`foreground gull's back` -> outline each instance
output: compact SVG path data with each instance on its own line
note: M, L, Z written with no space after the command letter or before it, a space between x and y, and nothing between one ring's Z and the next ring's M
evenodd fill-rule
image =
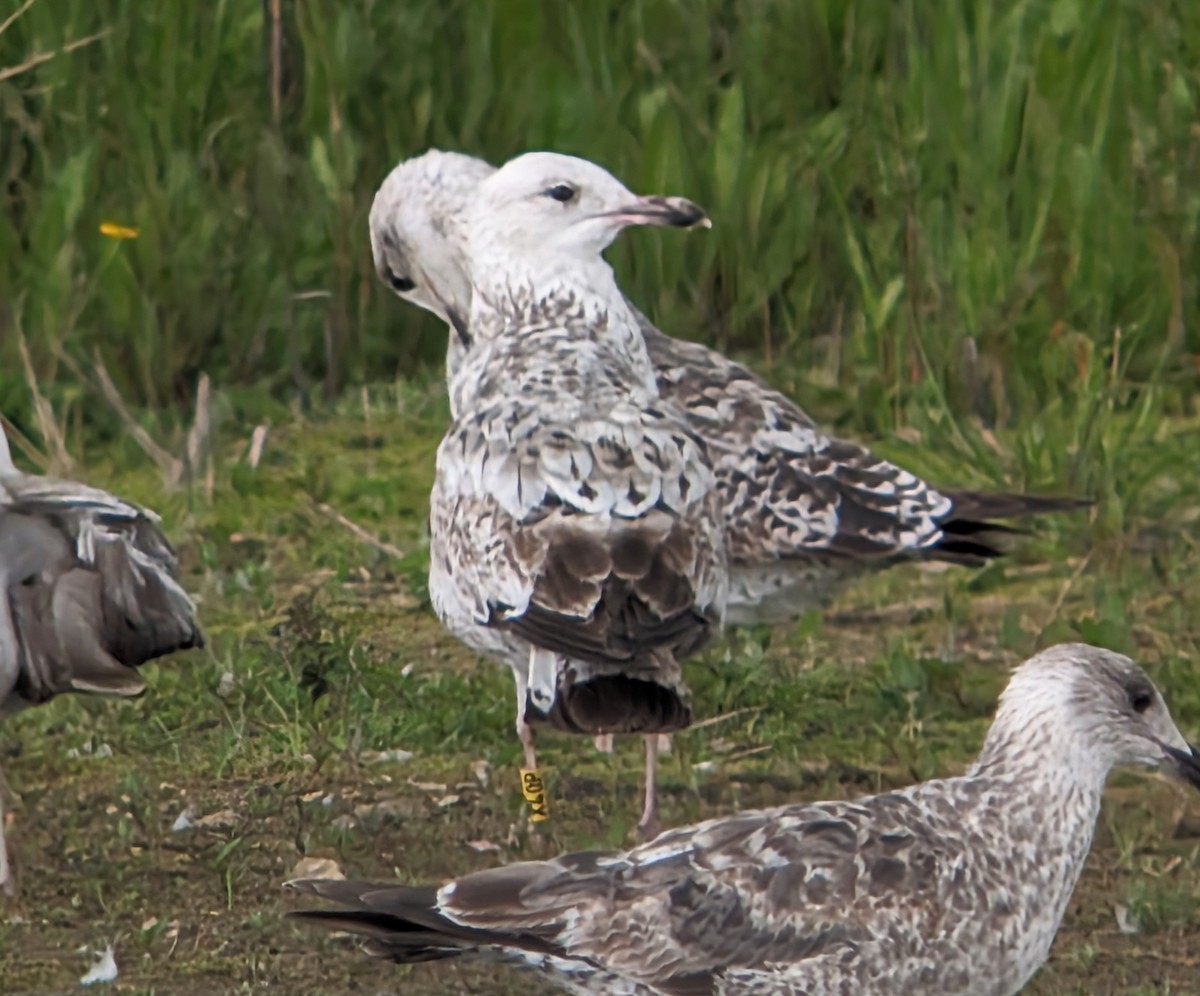
M518 731L526 745L526 769L535 770L530 718L576 733L661 733L687 725L691 715L678 661L710 640L721 624L725 586L720 514L704 449L671 410L658 403L644 343L599 253L627 223L693 225L704 215L682 199L636 198L603 170L565 156L522 156L484 184L470 224L472 277L478 287L467 328L474 345L452 382L456 417L439 448L431 508L430 595L446 627L470 645L510 663L517 681ZM648 741L647 792L643 828L654 824L653 750Z
M24 474L12 462L5 437L0 433L0 714L8 714L71 691L129 696L139 694L145 686L136 669L147 662L180 650L204 645L192 602L178 582L176 557L153 513L77 482ZM3 825L0 814L0 886L11 887L3 843Z
M1018 991L1044 961L1089 851L1106 777L1117 764L1157 764L1200 789L1200 761L1176 728L1159 694L1142 670L1125 656L1072 643L1051 648L1021 665L1008 685L977 762L965 774L851 802L801 804L741 813L676 830L624 853L582 853L468 874L438 888L320 880L291 883L294 890L334 900L347 908L297 914L325 926L366 935L371 952L403 963L462 956L523 964L579 991L706 994L1008 996Z

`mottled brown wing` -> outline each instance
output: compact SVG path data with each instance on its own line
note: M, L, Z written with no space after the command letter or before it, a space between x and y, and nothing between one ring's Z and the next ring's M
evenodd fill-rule
M729 524L727 540L731 564L752 564L774 559L840 557L878 565L918 557L975 565L1002 554L995 537L1013 531L992 521L1077 509L1091 503L1086 500L985 492L940 490L858 444L829 437L793 402L745 368L703 345L669 338L638 315L664 399L687 414L692 429L707 443Z
M637 660L660 646L685 656L712 639L720 623L716 606L700 604L695 578L704 569L697 554L698 538L683 524L660 512L655 512L604 537L573 527L570 519L557 520L539 531L545 542L540 568L535 573L530 603L525 612L506 622L515 632L536 645L581 660L615 664Z
M438 546L460 543L457 558L446 560L460 587L476 592L475 620L511 630L543 649L598 663L624 663L663 645L687 652L709 640L720 622L724 579L719 517L711 475L701 446L663 413L632 409L618 419L588 418L566 426L519 410L504 419L485 413L458 424L443 441L434 498ZM461 541L441 536L449 530L462 534Z
M682 994L711 993L730 974L762 975L765 982L784 967L826 959L844 961L900 924L903 933L912 927L906 912L935 921L942 914L934 898L953 871L956 855L952 835L924 821L901 797L879 796L862 805L833 803L743 813L667 833L648 844L625 853L582 852L547 861L525 862L465 875L438 892L348 883L298 884L299 890L350 906L346 919L332 919L326 910L308 914L323 924L382 935L381 948L399 961L425 957L430 948L458 954L481 946L572 959L662 992Z

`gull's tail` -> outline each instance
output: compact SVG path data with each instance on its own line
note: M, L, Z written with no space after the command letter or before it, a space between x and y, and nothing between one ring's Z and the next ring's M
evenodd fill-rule
M537 880L537 870L549 862L525 862L464 877L469 905L491 913L494 925L473 928L454 921L442 910L437 888L326 879L295 880L284 884L287 890L337 903L345 908L295 911L287 915L328 929L350 932L366 939L368 953L405 965L455 957L488 947L545 956L557 956L565 953L553 939L561 924L531 922L541 918L521 917L516 896L524 879Z
M589 735L610 733L619 734L670 733L691 725L692 713L685 688L682 683L637 677L624 673L610 673L573 681L561 688L548 718L550 725L566 732Z
M1028 518L1036 515L1075 511L1092 506L1094 502L1089 499L938 489L952 504L950 510L938 523L943 538L929 550L938 559L967 564L976 564L1004 555L1005 549L996 542L1001 536L1025 533L1021 529L999 523L995 520Z

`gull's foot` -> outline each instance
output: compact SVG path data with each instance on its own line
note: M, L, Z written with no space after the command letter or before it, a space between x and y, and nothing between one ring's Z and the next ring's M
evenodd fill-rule
M634 835L637 841L642 843L655 839L662 831L662 825L656 812L645 814L635 828Z

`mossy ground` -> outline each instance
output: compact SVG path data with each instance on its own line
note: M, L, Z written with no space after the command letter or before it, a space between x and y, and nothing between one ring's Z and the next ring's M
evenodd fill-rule
M638 811L639 745L628 737L613 757L595 754L589 741L546 736L541 750L552 791L553 820L531 833L517 789L511 677L467 653L435 622L424 595L424 514L433 453L445 413L435 391L379 389L329 415L279 415L257 470L245 463L246 440L226 431L209 496L202 484L165 495L136 453L117 447L118 462L88 466L85 477L158 506L178 539L188 586L199 595L211 647L148 668L149 693L125 703L69 697L23 714L0 729L0 751L12 795L9 831L23 892L0 919L0 975L5 993L75 992L89 961L80 946L116 947L119 991L145 993L305 992L531 993L530 980L447 964L404 970L366 958L352 943L283 920L299 904L279 890L302 857L333 857L352 875L430 879L513 859L626 842ZM1085 639L1133 653L1152 670L1185 732L1200 730L1200 668L1195 662L1200 558L1182 517L1167 517L1120 542L1104 540L1088 512L1044 524L1017 542L1011 558L984 571L905 567L855 585L822 617L814 614L791 629L740 631L688 668L699 717L715 722L679 735L662 771L664 821L675 824L751 806L870 792L962 769L977 750L1008 669L1036 648L1063 639ZM1153 775L1133 771L1114 777L1089 864L1049 963L1030 989L1038 994L1200 993L1200 799ZM317 504L333 509L408 554L399 560L356 538ZM171 825L188 808L204 824L176 833ZM372 760L372 751L411 751L408 760ZM1116 907L1125 907L1137 932L1121 933Z

